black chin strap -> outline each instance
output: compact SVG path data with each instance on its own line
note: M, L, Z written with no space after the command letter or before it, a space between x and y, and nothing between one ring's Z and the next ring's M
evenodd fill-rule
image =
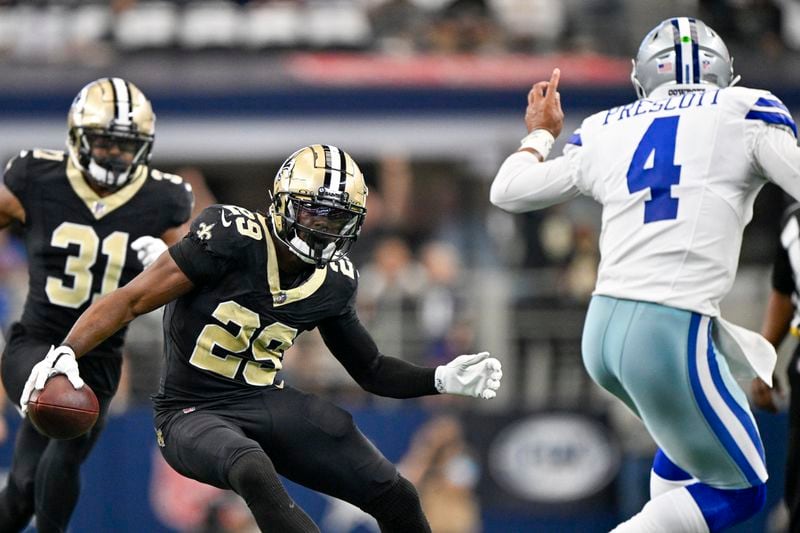
M323 261L323 252L325 248L324 243L320 239L314 238L312 235L311 240L314 242L311 245L314 255L316 259L316 264L317 268L322 268L326 265Z

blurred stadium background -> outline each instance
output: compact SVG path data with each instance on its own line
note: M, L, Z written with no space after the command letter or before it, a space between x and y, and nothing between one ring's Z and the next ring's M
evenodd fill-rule
M298 387L319 392L353 411L362 430L418 485L435 532L601 532L637 511L646 498L653 445L636 420L589 381L579 358L581 323L595 276L599 209L586 199L525 216L511 216L489 206L488 189L497 167L525 133L522 117L528 88L560 66L568 134L586 114L636 98L628 80L631 58L644 34L661 19L679 15L698 15L725 37L746 86L770 89L797 113L800 101L800 3L789 0L513 0L47 1L0 1L0 158L6 160L24 147L62 148L70 100L85 83L102 76L122 76L134 82L151 98L158 117L153 166L181 174L194 184L199 208L216 201L261 209L277 165L297 147L321 141L347 149L363 167L370 187L367 224L352 256L361 273L359 311L385 353L432 365L475 349L489 349L504 362L504 389L496 401L397 401L372 397L358 390L314 334L302 337L286 355L286 379ZM84 471L84 488L71 531L242 532L255 530L239 500L229 494L187 482L161 462L153 437L148 396L157 385L160 360L160 316L139 318L130 331L124 384L115 401L115 415ZM747 230L736 287L723 306L728 319L758 330L769 286L769 268L786 197L768 185L757 200L755 220ZM786 518L781 504L787 416L759 415L771 472L768 509L736 532L783 532ZM26 285L24 250L13 231L0 234L0 319L5 327L19 315ZM292 493L327 533L378 530L353 509L293 486ZM8 466L18 415L6 405L6 427L0 427L0 475Z

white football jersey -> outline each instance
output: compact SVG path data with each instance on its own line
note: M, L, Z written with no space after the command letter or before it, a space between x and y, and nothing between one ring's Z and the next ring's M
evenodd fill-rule
M796 145L796 127L790 114L778 98L766 91L735 87L638 100L588 117L569 141L561 158L534 165L532 155L522 151L507 158L492 187L492 202L514 212L540 208L580 193L591 196L603 205L600 245L601 258L595 294L659 303L712 316L719 315L719 303L731 287L737 268L743 230L750 220L755 196L769 178L795 196L800 195L800 152Z

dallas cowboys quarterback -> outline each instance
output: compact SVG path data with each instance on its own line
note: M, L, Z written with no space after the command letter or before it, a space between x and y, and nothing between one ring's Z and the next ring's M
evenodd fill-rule
M558 90L560 71L555 69L550 80L533 85L524 119L529 132L518 151L506 158L491 187L491 203L514 213L538 209L584 194L603 204L598 280L585 322L582 345L584 364L594 380L622 400L644 423L659 447L651 474L651 499L636 516L616 527L615 532L717 532L751 517L764 506L767 474L762 443L746 398L734 378L757 375L769 382L776 352L762 337L721 319L718 304L730 289L735 275L744 227L752 217L753 202L760 188L769 180L800 199L800 159L795 122L782 102L768 91L736 87L730 54L721 38L699 19L681 17L663 21L645 37L634 61L632 78L639 100L589 116L569 139L562 156L544 162L564 123Z
M430 532L414 486L355 428L351 415L333 404L284 384L278 377L284 354L301 332L318 328L327 346L361 387L375 394L399 398L448 393L493 399L503 377L500 362L485 352L461 356L438 368L424 368L381 354L359 320L353 304L359 275L346 254L358 236L366 214L367 187L360 169L349 154L331 145L311 145L298 150L284 162L276 176L266 214L230 205L210 206L193 221L190 232L135 280L95 303L79 318L61 346L53 349L32 371L21 404L55 372L79 378L75 360L138 315L168 303L164 317L166 359L159 392L155 397L156 440L168 464L186 476L242 495L262 531L301 532L319 531L308 516L289 498L277 474L308 487L355 504L377 518L383 532Z
M97 298L129 282L167 248L167 244L177 242L187 230L193 199L190 187L179 176L163 173L148 166L155 133L155 116L150 102L135 84L120 78L101 78L86 85L77 95L69 111L67 150L26 149L8 163L0 187L0 228L15 222L21 223L29 260L29 291L21 319L12 326L0 368L6 392L14 403L19 400L30 371L52 344L58 345L79 315ZM101 415L91 432L73 440L52 440L40 434L26 418L17 434L12 467L5 487L0 493L0 531L22 531L35 513L38 531L65 531L80 493L79 471L104 427L108 407L120 380L124 331L120 331L87 354L81 361L81 373L98 397ZM82 387L83 381L78 377L72 384Z

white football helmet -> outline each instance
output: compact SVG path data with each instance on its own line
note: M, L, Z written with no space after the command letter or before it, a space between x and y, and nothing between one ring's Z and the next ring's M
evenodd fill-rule
M711 85L722 88L734 85L740 77L734 77L733 68L733 60L725 44L717 33L700 20L688 17L679 17L665 20L648 33L641 44L636 57L633 61L631 80L639 98L649 97L656 88L669 85L677 89Z
M155 116L150 102L142 92L132 83L120 78L101 78L88 84L78 93L69 111L67 148L71 159L87 178L106 190L116 190L130 182L138 166L148 164L154 139L155 125ZM113 157L98 161L92 155L92 148L96 143L113 144L125 151L133 154L132 164Z
M346 255L359 234L366 214L366 200L368 192L362 172L350 155L335 146L315 144L302 148L290 156L281 166L274 181L269 210L274 233L295 254L302 260L319 268Z

